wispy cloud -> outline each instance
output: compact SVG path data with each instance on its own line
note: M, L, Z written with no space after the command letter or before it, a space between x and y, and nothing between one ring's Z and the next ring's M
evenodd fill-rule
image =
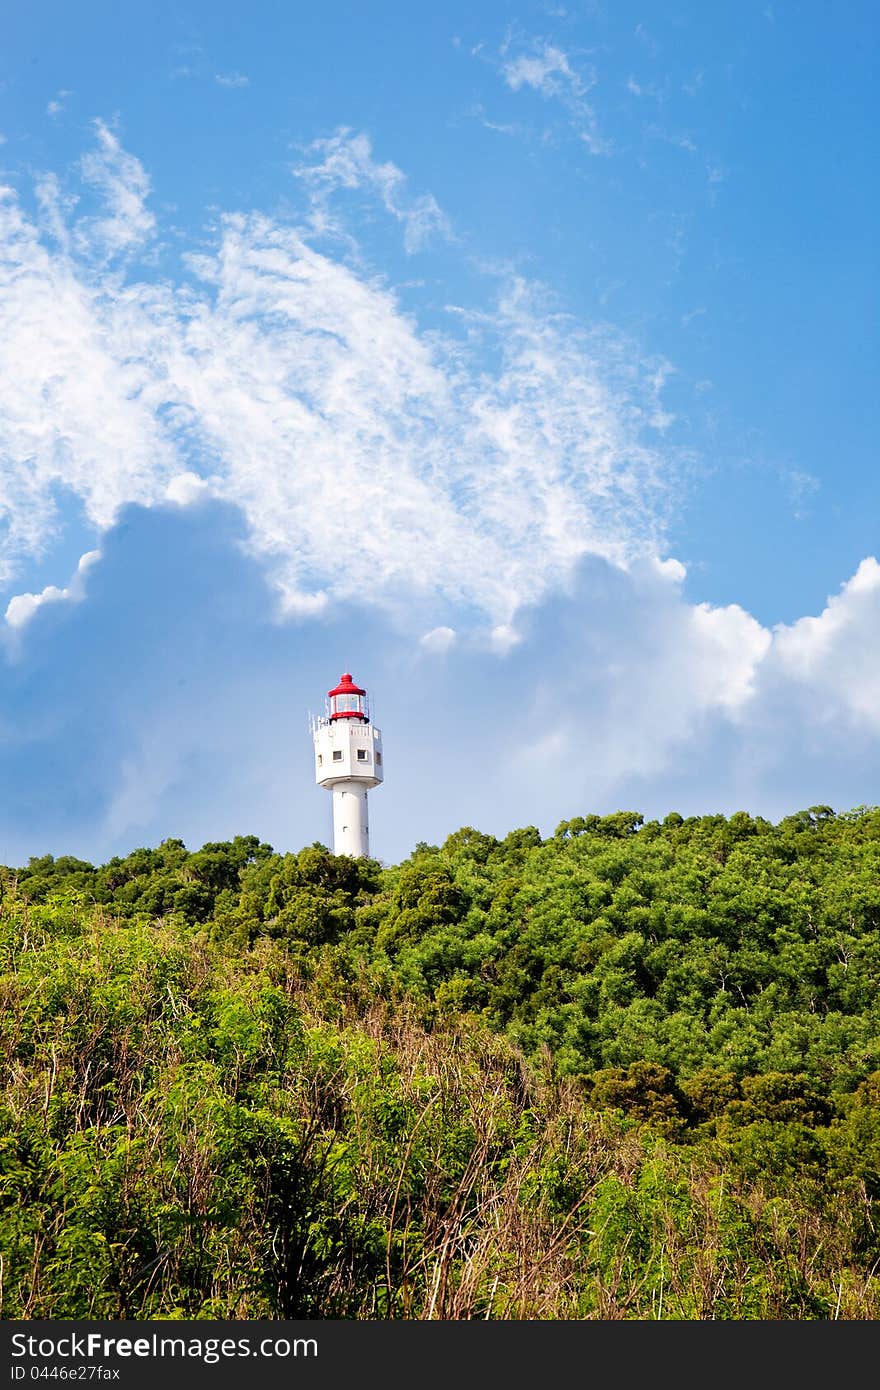
M698 153L698 147L690 135L686 132L676 132L665 129L656 124L651 124L646 128L645 133L648 138L659 140L690 153Z
M525 133L525 129L520 123L498 121L490 119L481 103L476 103L471 109L469 114L479 120L484 127L497 133L512 136L520 136Z
M62 89L57 92L55 97L49 101L46 107L46 114L51 117L54 118L61 114L65 108L66 99L72 95L72 91L66 89Z
M405 174L393 163L374 161L370 138L362 133L354 134L347 128L341 128L333 136L313 142L307 149L308 160L295 168L294 173L308 189L314 206L319 209L322 228L328 224L327 202L331 195L340 190L364 190L380 199L386 210L403 225L405 250L412 253L423 249L434 236L451 239L452 229L448 218L430 193L410 194Z
M110 527L122 504L162 502L181 475L176 500L186 503L197 480L244 512L251 541L287 611L303 613L365 591L391 611L421 612L438 627L448 605L463 605L499 629L565 577L584 554L601 555L619 565L661 546L665 515L676 488L674 453L663 441L662 376L620 335L591 333L566 316L539 287L509 276L481 313L450 308L448 333L423 335L391 291L369 274L319 251L303 229L257 214L222 217L213 246L189 257L190 276L179 284L103 268L94 248L129 250L152 229L145 172L106 126L97 126L98 147L81 163L81 173L107 202L105 212L81 228L61 199L54 200L55 221L68 225L67 248L30 221L9 189L0 203L0 376L0 525L3 529L2 578L8 582L26 558L50 548L57 525L55 494L59 484L78 498L98 531ZM399 170L372 162L368 142L339 138L322 146L317 186L366 181L379 199L404 208Z
M561 47L541 39L526 39L510 36L501 48L499 62L500 71L508 87L515 92L528 88L535 91L546 100L559 102L566 113L569 125L593 155L608 155L611 151L611 143L600 134L595 110L587 96L598 80L594 69L580 70Z
M155 229L155 218L147 205L150 188L150 181L140 161L125 151L115 133L100 119L94 123L97 136L98 148L81 157L80 170L83 181L98 193L104 206L102 214L79 226L77 233L82 249L113 257L123 252L131 252L149 239Z
M231 72L229 73L216 73L214 79L216 83L222 87L230 89L239 89L249 86L250 82L249 77L238 72Z
M802 469L792 468L783 471L783 483L793 508L793 514L796 520L803 520L809 513L809 505L821 488L820 480L814 475Z
M89 569L101 558L100 551L95 550L87 552L81 556L75 572L68 584L62 588L52 585L46 586L38 593L25 592L15 595L8 601L5 612L5 621L12 630L20 630L29 622L40 608L47 603L68 602L79 602L85 597L85 577Z
M83 624L109 559L90 577L94 551L49 584L10 583L59 539L58 492L78 500L116 566L124 566L124 533L111 530L126 503L158 508L156 518L196 518L213 497L231 504L244 520L247 550L279 599L278 608L256 592L252 602L300 618L366 603L377 625L406 627L412 661L431 664L432 680L485 689L485 662L503 660L522 701L516 757L496 760L492 742L450 755L448 814L492 825L498 781L462 773L502 763L504 816L547 820L663 782L714 758L700 798L766 807L808 755L828 761L875 748L880 726L880 564L869 557L820 613L770 630L739 606L688 602L684 566L664 555L665 519L677 496L676 455L664 438L666 364L646 361L625 336L578 325L543 288L510 274L497 276L481 310L450 305L448 331L424 333L390 288L361 264L329 256L309 229L260 214L223 216L179 279L139 276L133 254L159 232L149 215L147 174L109 128L99 124L76 190L57 177L43 179L38 223L7 188L0 198L0 576L8 590L0 644L23 663L50 615ZM165 715L175 732L169 753L164 734L121 739L100 812L105 838L164 816L184 762L203 748L203 724L191 706ZM355 185L379 201L406 199L393 170L344 142L316 154L328 187ZM571 751L587 717L593 733L589 763L573 768ZM492 803L462 804L460 787L492 782ZM792 471L788 479L795 504L811 493L811 477ZM98 196L104 207L82 216L76 193ZM229 785L229 817L240 815L241 787Z

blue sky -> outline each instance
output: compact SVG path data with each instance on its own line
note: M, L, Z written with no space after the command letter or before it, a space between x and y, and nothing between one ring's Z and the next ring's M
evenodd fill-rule
M252 832L284 850L330 836L329 798L313 786L306 716L345 667L370 688L386 747L387 780L371 807L373 852L391 862L467 823L495 833L624 806L651 815L748 809L774 818L819 801L842 809L877 800L880 753L880 609L877 350L875 11L869 3L639 4L298 5L34 3L7 18L0 80L0 862L67 851L98 859L173 835L197 843Z

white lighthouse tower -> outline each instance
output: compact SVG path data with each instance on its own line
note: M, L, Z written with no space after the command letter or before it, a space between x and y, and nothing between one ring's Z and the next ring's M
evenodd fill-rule
M327 714L310 722L314 744L316 783L333 793L333 850L336 855L369 856L369 836L367 791L383 782L381 732L371 723L366 691L354 683L350 673L345 672L336 687L328 692Z

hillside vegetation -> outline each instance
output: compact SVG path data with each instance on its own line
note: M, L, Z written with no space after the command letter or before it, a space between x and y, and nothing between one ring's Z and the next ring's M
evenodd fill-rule
M743 813L645 823L634 813L576 818L545 840L530 826L499 840L468 827L390 867L334 856L319 844L285 856L251 836L190 851L176 839L97 867L65 856L0 870L0 1251L3 1318L367 1318L876 1319L880 1314L880 810L816 807L774 825Z

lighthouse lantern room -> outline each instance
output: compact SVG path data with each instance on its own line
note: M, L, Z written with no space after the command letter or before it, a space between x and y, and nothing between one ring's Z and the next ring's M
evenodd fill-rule
M333 853L369 857L369 836L367 792L383 782L381 732L371 722L366 690L355 684L350 673L346 672L328 693L325 716L312 720L311 729L314 745L316 783L333 793Z
M341 677L338 685L328 693L330 720L345 718L369 719L366 701L366 691L354 683L350 673L344 673Z

